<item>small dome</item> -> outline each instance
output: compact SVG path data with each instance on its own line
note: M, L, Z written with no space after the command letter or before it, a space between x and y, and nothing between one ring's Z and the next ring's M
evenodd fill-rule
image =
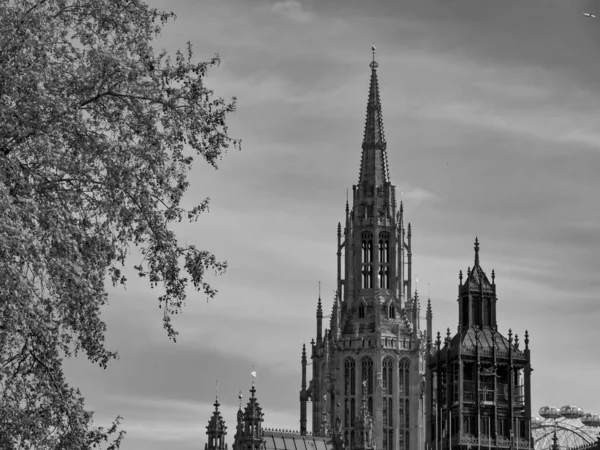
M587 413L582 416L581 421L584 425L591 427L600 427L600 415L598 414Z
M540 416L546 419L554 419L560 417L561 414L558 408L554 406L545 406L541 408L540 408L539 412Z
M560 415L566 418L570 419L574 419L582 417L584 415L584 411L580 407L571 405L564 405L560 410Z
M541 425L544 421L545 420L541 417L537 416L533 416L531 419L531 424L532 426L536 426Z

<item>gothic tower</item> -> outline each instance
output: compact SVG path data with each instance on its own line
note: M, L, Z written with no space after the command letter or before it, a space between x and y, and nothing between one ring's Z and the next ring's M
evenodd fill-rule
M338 408L342 411L341 423L346 448L355 449L370 444L364 441L364 406L372 423L372 437L375 448L385 450L419 450L423 448L424 436L423 390L425 337L420 331L420 306L417 294L411 297L411 245L412 233L410 223L405 229L402 202L397 209L395 186L390 182L378 82L377 64L373 47L370 84L358 184L353 186L352 209L346 201L345 225L337 227L337 291L334 299L328 328L323 332L323 313L321 299L318 300L316 338L311 345L312 380L306 384L306 356L303 348L302 362L301 411L301 433L307 433L307 401L312 400L312 431L318 435L323 419L331 423Z
M227 445L225 442L226 430L227 428L218 408L220 405L217 398L214 403L215 409L207 427L208 443L205 446L205 450L227 450Z
M509 330L507 339L497 331L496 308L497 299L494 270L490 282L480 265L479 254L479 243L476 238L474 267L467 270L467 279L463 282L462 270L459 276L459 332L451 338L449 329L442 345L439 332L433 350L431 336L428 336L428 390L427 394L428 408L427 444L430 449L445 450L466 450L473 447L489 449L511 449L534 450L531 438L531 369L528 331L525 332L524 349L520 350L518 337Z

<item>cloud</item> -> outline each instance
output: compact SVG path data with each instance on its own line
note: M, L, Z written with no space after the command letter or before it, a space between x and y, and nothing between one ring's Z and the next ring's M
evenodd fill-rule
M294 22L299 23L305 23L310 21L312 15L308 11L304 10L302 5L299 1L295 0L284 0L275 2L271 7L271 10L276 13Z
M437 201L440 198L434 193L421 188L415 188L404 192L403 190L402 195L403 201L410 201L411 206L417 206L425 202Z

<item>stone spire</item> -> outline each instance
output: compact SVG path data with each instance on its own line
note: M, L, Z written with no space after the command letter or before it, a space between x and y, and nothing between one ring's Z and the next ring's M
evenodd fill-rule
M370 64L371 70L371 75L365 127L362 148L362 152L361 165L359 177L359 185L374 186L383 186L383 182L389 182L389 177L387 160L386 145L383 126L382 114L377 73L378 64L375 60L375 47L373 44L373 60Z

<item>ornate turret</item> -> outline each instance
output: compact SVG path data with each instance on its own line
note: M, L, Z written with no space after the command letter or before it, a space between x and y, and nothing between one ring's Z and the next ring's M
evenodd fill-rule
M474 247L475 253L474 264L473 268L467 270L467 278L459 286L459 310L460 324L461 328L467 328L473 326L477 326L481 329L497 326L496 321L496 293L495 286L488 279L480 264L480 260L479 251L480 247L478 239L476 237Z
M263 414L255 396L256 390L253 382L250 392L252 394L242 415L238 410L238 434L237 432L234 446L235 450L261 450L264 443L262 431Z
M215 409L206 429L207 429L208 442L205 446L205 450L227 450L227 445L225 442L226 430L227 428L218 408L220 404L217 397L214 404Z
M476 237L474 247L474 266L467 269L465 280L459 273L459 331L452 337L448 328L443 344L438 332L435 351L428 361L428 378L432 384L429 390L427 440L430 447L437 446L439 450L468 450L474 441L484 443L489 450L501 450L509 447L524 450L534 450L529 434L531 415L531 368L529 346L529 334L526 333L526 350L520 350L517 336L509 329L507 339L498 331L496 323L496 284L490 283L480 264L480 244Z
M243 413L241 405L243 396L241 391L239 391L238 398L239 403L239 407L236 418L236 433L234 437L234 443L233 450L241 450L241 446L243 431Z

